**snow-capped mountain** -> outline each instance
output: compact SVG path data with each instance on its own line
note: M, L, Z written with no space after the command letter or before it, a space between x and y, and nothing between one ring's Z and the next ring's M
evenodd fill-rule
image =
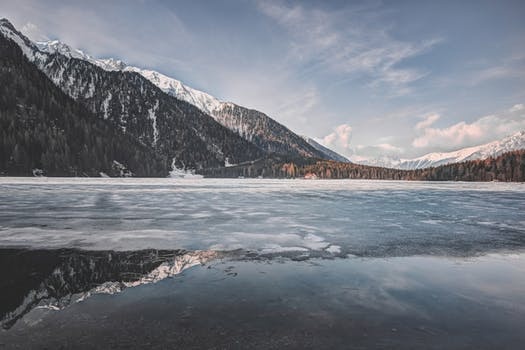
M180 81L167 76L155 71L124 65L124 68L120 68L119 70L131 71L139 73L158 87L165 92L177 98L185 101L195 106L213 117L213 111L218 110L223 102L220 101L216 98L204 92L192 88L185 85Z
M355 162L366 165L385 167L408 170L428 168L447 164L456 163L472 160L485 159L491 157L496 157L504 153L517 150L525 149L525 131L519 131L519 132L499 140L485 144L466 148L451 152L435 152L411 159L393 159L386 157L368 160L355 160Z
M57 40L47 41L36 42L36 46L43 52L51 54L59 53L67 57L81 59L96 65L108 71L127 71L139 73L165 92L171 95L194 105L207 114L212 115L212 111L218 109L222 102L216 98L204 92L192 88L185 85L180 81L155 71L136 67L128 65L121 60L111 58L101 59L95 58L88 54L78 49L74 49L68 45Z
M38 42L37 45L40 50L49 54L59 53L71 58L83 59L108 71L137 72L166 93L195 106L212 117L218 122L264 150L268 152L319 158L342 161L348 160L323 146L319 147L297 135L283 125L259 111L243 107L230 102L224 102L209 94L192 88L175 79L155 71L127 65L120 60L112 59L96 59L80 50L74 49L67 45L56 40L45 42Z
M108 121L100 119L67 95L56 85L34 64L27 59L17 44L0 34L0 123L2 127L0 131L0 174L14 176L102 176L102 174L112 176L167 176L169 171L165 159L152 149L130 135L124 133Z
M114 71L126 69L126 65L121 60L117 60L112 58L106 59L96 59L80 50L72 48L68 45L57 40L49 41L37 42L35 43L39 50L46 53L51 54L57 53L65 56L71 58L81 59L89 62L109 71Z
M30 61L67 95L88 110L96 117L110 124L124 133L132 137L144 147L151 148L158 155L165 159L166 168L174 164L177 168L196 169L209 167L224 166L226 162L237 163L257 159L265 155L264 151L218 123L210 116L191 104L166 94L149 80L140 74L133 72L120 70L125 64L116 60L96 60L79 50L74 50L62 43L55 41L37 45L22 34L7 20L3 19L0 22L0 35L15 42Z

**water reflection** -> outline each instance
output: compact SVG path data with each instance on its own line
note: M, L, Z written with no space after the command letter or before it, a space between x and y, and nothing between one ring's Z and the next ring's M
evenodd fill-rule
M59 310L73 303L82 301L94 294L115 294L126 288L159 281L175 275L192 266L202 264L218 255L214 252L202 252L145 250L128 252L102 251L85 251L69 249L53 250L29 250L1 249L0 254L0 274L3 278L0 283L2 299L0 306L0 323L3 329L9 329L21 318L35 308L48 308L54 310Z
M92 252L69 250L45 251L4 251L0 252L3 262L11 261L10 269L3 263L1 272L19 289L6 294L4 281L2 309L9 311L0 340L24 347L46 346L50 348L62 346L135 347L223 347L280 348L290 346L305 348L519 348L525 339L522 329L525 319L525 254L490 255L467 258L433 257L425 256L378 258L336 258L328 256L302 258L302 254L286 255L261 255L254 252L239 251L227 253L147 250L135 252ZM66 308L56 311L33 308L46 304ZM95 294L103 289L108 294ZM13 308L25 312L15 314Z

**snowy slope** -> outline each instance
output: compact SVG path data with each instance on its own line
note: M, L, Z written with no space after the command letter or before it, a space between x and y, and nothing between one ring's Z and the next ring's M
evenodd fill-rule
M304 139L276 121L261 112L243 107L230 102L223 102L211 95L185 85L180 81L155 71L127 65L119 60L111 59L96 59L80 50L73 49L66 44L56 41L41 42L37 43L38 48L43 52L51 54L59 53L68 57L85 60L102 68L109 71L124 71L135 72L143 76L166 93L195 106L205 113L213 117L216 121L267 152L344 161L349 161L325 147L319 147Z
M525 131L520 131L512 135L499 140L478 146L470 147L451 152L434 152L412 159L390 159L386 157L370 160L355 161L361 164L385 167L409 170L415 169L419 169L472 160L483 159L500 155L504 153L516 150L525 149Z
M111 58L103 59L94 58L80 50L74 49L60 41L54 40L55 41L39 42L35 43L40 50L51 54L55 53L59 53L68 57L86 60L108 71L127 71L139 73L165 92L181 100L185 101L194 105L206 113L213 116L213 111L218 110L223 102L212 96L204 92L192 88L185 85L180 81L155 71L149 70L127 65L122 61Z
M34 43L19 34L8 20L4 19L0 19L0 33L16 42L30 61L42 61L46 59L48 55L57 53L65 56L69 58L74 58L84 60L96 65L108 71L130 71L139 73L158 87L165 92L182 100L194 105L206 113L213 116L213 111L219 109L223 102L208 94L198 90L193 89L183 84L179 81L154 71L142 69L137 67L129 66L122 61L111 58L103 59L94 58L88 54L80 50L72 48L68 45L57 40Z
M216 98L204 92L192 88L185 85L181 82L155 71L137 68L137 67L127 66L122 70L136 72L140 74L157 86L165 92L179 99L187 102L197 107L209 115L213 116L213 112L219 108L223 102L220 101Z
M0 36L14 41L21 49L26 57L58 87L66 94L85 107L96 117L107 121L122 132L138 142L141 146L151 148L158 156L163 158L162 167L167 166L169 161L175 159L176 168L191 169L222 166L227 162L238 163L259 158L265 155L264 151L217 122L210 116L193 105L172 97L162 91L143 75L119 70L127 66L120 61L111 59L101 60L95 59L79 50L75 50L58 41L35 44L16 29L8 20L2 19L0 23Z

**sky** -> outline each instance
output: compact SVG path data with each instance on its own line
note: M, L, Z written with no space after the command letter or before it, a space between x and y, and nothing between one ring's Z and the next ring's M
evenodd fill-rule
M525 129L525 0L474 1L291 1L271 0L157 1L137 0L113 1L1 0L0 14L33 40L59 40L99 58L113 57L135 66L156 70L224 100L262 111L299 134L310 136L353 160L371 159L384 156L410 158L434 151L448 151L489 142Z

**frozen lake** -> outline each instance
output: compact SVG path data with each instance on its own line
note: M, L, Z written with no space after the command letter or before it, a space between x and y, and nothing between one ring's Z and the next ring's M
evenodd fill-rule
M442 255L467 256L489 252L522 249L525 245L525 184L490 183L359 181L255 180L169 179L0 178L0 246L9 247L71 248L129 250L151 248L161 249L218 250L224 251L242 249L265 253L300 252L304 254L378 256Z
M521 349L525 339L522 330L525 318L525 185L501 183L276 180L0 178L0 348L178 348L279 349L283 348L350 349L376 348L479 349Z

